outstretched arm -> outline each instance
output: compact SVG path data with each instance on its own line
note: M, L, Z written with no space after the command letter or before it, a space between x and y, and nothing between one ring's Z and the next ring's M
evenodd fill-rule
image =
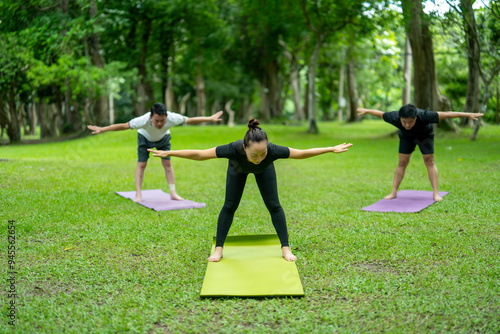
M439 116L439 120L449 118L466 117L472 120L476 120L484 115L483 113L473 113L455 112L449 111L445 112L439 111L441 112L437 112Z
M171 156L200 161L205 160L217 158L216 152L216 148L212 148L205 150L188 150L166 151L148 149L149 152L152 152L154 157L160 157L165 158Z
M385 112L377 110L362 108L358 108L357 111L359 116L364 116L362 115L370 114L380 118L382 118L384 113Z
M289 159L304 159L308 158L327 153L340 153L345 152L354 144L348 143L348 144L344 143L333 147L317 148L308 149L304 150L300 150L289 147L290 153Z
M205 122L219 122L223 120L220 118L223 113L223 111L220 111L216 113L209 117L196 117L188 118L187 123L188 124L199 124Z
M111 126L101 127L92 125L88 125L87 128L91 130L93 135L94 134L99 134L103 132L110 131L117 131L130 129L129 123L128 122L126 123L122 123L110 125Z

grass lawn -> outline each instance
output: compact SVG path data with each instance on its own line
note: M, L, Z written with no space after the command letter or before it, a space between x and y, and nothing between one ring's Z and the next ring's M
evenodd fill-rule
M115 191L134 191L134 173L136 162L136 131L110 133L63 142L36 145L0 146L0 226L2 275L7 275L7 246L8 220L15 220L16 254L16 330L20 333L188 333L281 332L285 333L422 332L500 333L500 127L482 126L477 142L469 142L470 129L463 130L461 134L436 134L436 161L440 176L440 190L450 192L443 200L416 214L370 213L361 210L389 193L397 160L398 138L386 136L395 129L382 121L366 120L358 125L319 123L321 135L306 135L306 127L275 125L264 126L272 142L296 148L331 146L347 141L355 144L347 153L325 155L305 160L280 160L275 162L281 201L287 216L292 251L299 257L297 265L306 294L305 298L253 298L200 299L199 295L219 211L223 203L227 160L219 159L201 162L173 158L178 194L188 199L208 204L202 209L155 212L117 196ZM246 127L204 126L186 126L172 129L173 149L205 149L242 138ZM273 227L254 180L251 175L240 206L229 235L274 233ZM400 189L432 190L418 148L408 168ZM142 189L168 189L159 159L151 157ZM11 332L7 316L9 299L6 291L2 296L1 333Z

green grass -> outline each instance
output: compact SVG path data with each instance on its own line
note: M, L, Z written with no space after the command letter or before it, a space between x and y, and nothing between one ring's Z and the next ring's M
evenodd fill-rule
M134 131L111 133L58 143L0 147L0 193L2 273L6 273L7 220L16 220L17 333L187 333L282 332L286 333L421 332L500 332L500 205L500 127L482 126L477 142L470 142L468 128L460 134L437 134L436 139L436 162L440 175L440 190L450 192L443 200L416 214L368 213L360 210L389 193L397 160L398 138L386 136L394 129L381 121L365 121L359 124L320 124L321 135L307 135L304 127L264 126L272 142L297 148L331 146L345 141L355 143L349 152L339 155L329 154L306 160L281 160L276 162L280 196L288 221L291 246L298 258L297 264L306 294L305 298L243 299L199 299L199 295L218 215L224 198L226 160L194 161L173 159L178 193L186 198L207 203L204 209L155 212L117 196L114 192L133 190L136 155L136 135ZM273 228L254 179L250 177L230 235L273 233ZM245 127L187 126L172 129L174 149L204 149L239 139L244 135ZM416 150L400 189L431 190L421 154ZM151 158L145 176L144 189L168 189L159 159ZM9 332L6 315L9 299L3 292L0 332Z

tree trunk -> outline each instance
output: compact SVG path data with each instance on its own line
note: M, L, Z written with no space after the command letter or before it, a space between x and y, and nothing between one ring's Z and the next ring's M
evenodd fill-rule
M330 77L329 88L329 105L327 113L323 116L325 120L329 121L335 119L335 112L333 109L333 104L335 87L335 83L334 79Z
M354 62L351 57L351 59L348 64L347 71L348 86L349 100L349 115L348 122L354 122L358 120L357 112L358 104L358 94L356 81L355 76L355 66Z
M40 121L40 136L41 138L45 138L50 137L50 133L49 129L47 125L47 105L45 99L46 98L40 98L40 102L38 104L37 110L39 115L38 116L38 117Z
M495 117L495 121L497 125L500 124L500 90L499 86L497 86L496 93L496 106Z
M250 100L246 101L242 104L243 108L243 112L245 119L245 125L253 116L254 111L253 108L254 108L252 99L248 99Z
M109 120L110 124L114 124L115 115L114 106L114 96L112 88L109 93Z
M301 105L300 96L300 84L298 59L289 49L285 42L280 38L280 43L284 49L284 53L285 57L289 60L290 64L290 79L292 90L292 101L293 99L295 109L294 116L295 120L304 121L305 118L303 108Z
M489 88L490 90L490 83L492 82L493 78L492 78L486 82L484 82L484 93L481 104L480 109L483 113L486 111L488 102L490 97ZM474 130L472 135L471 136L470 140L472 141L476 140L479 129L482 123L482 119L480 117L474 124Z
M480 112L481 85L480 64L480 46L476 37L477 35L477 26L472 6L475 1L469 0L461 0L460 3L461 11L463 18L463 23L468 54L468 78L466 100L464 112L471 112L476 113ZM463 125L471 125L472 121L468 118L463 118Z
M426 14L424 14L421 0L402 0L403 13L406 21L406 30L409 38L412 51L414 73L413 77L414 87L414 103L416 107L429 110L440 111L448 111L452 110L450 100L442 95L440 91L436 72L433 49L433 42ZM457 131L458 127L450 119L446 119L440 122L439 127L443 129Z
M261 88L261 96L260 113L260 117L264 119L265 121L269 121L271 117L270 114L271 114L270 109L271 109L269 100L268 95L269 90L266 86L262 85Z
M268 121L273 117L278 117L282 115L282 99L281 95L283 87L283 79L279 75L279 65L276 59L265 64L265 70L260 74L262 74L259 80L261 84L261 117Z
M146 63L148 48L147 48L151 31L152 23L151 19L147 18L143 22L145 26L141 39L140 59L138 66L139 82L137 86L137 91L139 96L139 100L135 105L135 111L136 115L141 115L145 113L148 105L154 103L154 97L153 90L148 81L147 76Z
M172 62L174 61L175 43L173 35L169 30L165 29L163 34L162 34L160 42L162 46L160 49L160 54L161 56L160 61L162 72L161 70L162 76L161 74L162 79L161 83L162 87L162 100L165 101L165 106L167 105L168 93L168 86L169 82L171 83L170 77L171 73ZM173 110L168 108L167 108L167 110Z
M7 112L5 109L5 105L2 94L0 94L0 123L1 133L0 138L3 138L4 132L5 130L8 126L9 121L9 117Z
M96 110L95 108L96 123L99 125L109 125L109 117L107 99L107 94L103 93L97 97ZM104 68L104 59L102 55L98 34L93 33L89 36L90 48L90 52L93 65L99 68ZM96 0L91 0L89 6L89 15L92 20L97 15L98 11L97 9ZM101 87L105 87L107 82L103 81L104 82L100 82Z
M214 100L211 106L211 113L210 113L211 115L216 113L220 110L221 110L219 102L216 100Z
M300 95L300 87L299 68L298 63L296 58L294 56L294 60L291 65L290 80L291 80L292 94L295 110L294 116L296 120L303 122L305 118L303 108L301 104Z
M344 109L346 105L346 100L344 96L344 91L345 71L345 66L341 64L339 72L339 77L338 98L338 108L337 113L338 121L341 122L343 121L343 117Z
M405 46L405 55L404 68L404 72L403 77L404 75L405 86L403 90L403 95L402 100L404 105L410 104L411 98L411 84L412 62L412 58L410 41L408 35L406 35Z
M21 140L21 133L17 114L15 96L16 96L15 92L14 83L11 83L9 94L9 99L8 103L10 119L8 124L7 133L11 143L18 142Z
M95 100L92 99L87 97L85 100L84 111L83 110L85 117L84 115L87 124L95 124L94 120L93 119L92 110L94 109L95 105Z
M36 135L36 131L38 122L37 115L36 105L35 98L35 93L32 93L32 103L30 109L30 135Z
M225 105L225 109L226 111L229 115L229 117L227 125L230 127L234 127L234 118L235 114L234 110L231 109L231 107L234 101L235 100L231 99Z
M61 92L59 88L60 87L57 87L55 97L56 101L55 102L56 113L55 118L56 127L60 135L63 133L64 124L63 105L63 101Z
M73 132L79 129L79 124L80 122L79 115L75 113L72 109L71 102L71 90L69 87L69 79L67 79L65 84L67 88L65 92L64 99L64 106L66 117L66 123L67 123L69 127L68 131Z
M186 106L187 102L191 95L191 93L187 93L181 100L180 109L180 114L185 115L186 111Z
M167 110L178 113L179 112L179 107L177 102L175 96L173 88L173 83L171 78L169 78L168 81L166 89L166 99L165 103ZM184 111L185 113L185 108L186 106L184 104ZM182 110L182 106L181 104L181 108Z
M55 103L52 103L48 105L48 111L49 129L50 137L55 137L57 136L57 132L58 116L57 107Z
M147 99L146 95L146 91L142 82L143 78L140 78L138 83L136 87L138 98L136 101L135 106L135 113L138 117L146 112L146 103Z
M203 73L201 69L201 65L199 65L197 69L196 78L196 95L197 101L196 116L205 116L206 110L206 104L205 87Z
M20 126L21 124L23 129L23 133L25 136L29 134L27 127L27 117L26 105L25 103L21 103L20 107L19 118Z
M308 74L308 93L307 106L309 126L308 133L318 134L319 130L317 126L316 111L316 100L315 96L316 88L315 82L316 76L317 63L319 56L323 39L321 36L317 36L316 41L315 47L309 61Z

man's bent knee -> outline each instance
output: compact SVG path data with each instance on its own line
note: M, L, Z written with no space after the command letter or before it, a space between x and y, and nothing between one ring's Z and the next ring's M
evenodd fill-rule
M411 154L403 154L401 153L399 154L398 167L401 167L406 168L408 166L411 156Z
M398 163L398 167L401 167L406 168L409 164L409 159L400 159Z
M432 167L436 164L435 163L433 155L424 155L423 157L425 165L428 167Z

